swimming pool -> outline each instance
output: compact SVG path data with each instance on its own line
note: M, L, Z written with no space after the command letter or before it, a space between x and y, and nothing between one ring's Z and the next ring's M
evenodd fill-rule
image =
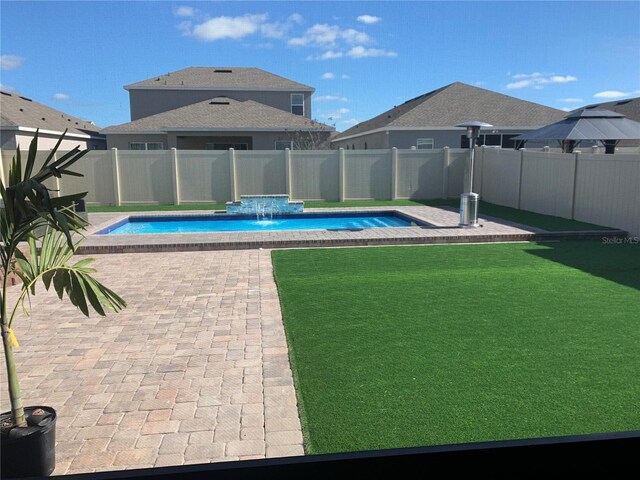
M178 216L131 216L97 232L95 232L99 235L190 233L213 232L261 231L304 230L358 230L372 228L392 228L416 226L427 226L427 223L396 211L375 211L377 212L316 213L265 215L258 220L255 215L228 215L222 214Z

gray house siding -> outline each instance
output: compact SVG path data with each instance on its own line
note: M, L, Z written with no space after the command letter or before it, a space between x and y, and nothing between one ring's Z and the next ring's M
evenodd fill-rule
M418 139L433 139L433 148L436 149L445 147L456 148L461 148L461 137L465 135L465 131L461 129L414 130L397 130L381 131L356 137L339 140L331 143L333 148L348 148L364 149L366 144L366 148L370 149L387 148L391 148L408 149L417 146ZM520 129L501 129L481 131L479 135L513 135L523 133L533 129L530 127Z
M388 136L386 131L374 133L332 142L332 148L357 149L355 150L372 149L385 149L390 148L389 143Z
M204 150L207 143L247 143L247 150L275 150L275 141L290 141L294 139L293 134L288 132L171 132L167 134L107 134L107 147L125 150L130 150L130 142L162 142L164 149L174 148L188 150ZM313 137L327 141L332 132L314 132Z
M129 89L131 118L132 121L152 115L200 102L220 96L226 96L239 101L252 100L284 111L291 112L291 94L304 94L304 114L305 118L311 118L311 92L293 91L250 91L228 90L199 90L165 89L152 90L144 89Z

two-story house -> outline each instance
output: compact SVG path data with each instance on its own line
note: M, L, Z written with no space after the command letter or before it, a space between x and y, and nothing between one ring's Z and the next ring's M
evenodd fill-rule
M334 128L311 119L311 96L316 89L257 68L247 67L190 67L125 86L130 98L131 122L106 128L101 132L106 135L108 148L143 150L175 148L182 149L212 149L265 150L325 146Z

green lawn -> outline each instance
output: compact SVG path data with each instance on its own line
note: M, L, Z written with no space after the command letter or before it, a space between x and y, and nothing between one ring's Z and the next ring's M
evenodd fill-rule
M298 395L307 452L320 453L603 432L640 429L640 324L640 245L611 245L598 242L564 242L541 244L505 244L273 251L273 260Z
M486 215L551 231L563 231L605 230L609 228L596 225L517 209L481 202L479 208L480 215ZM459 199L434 199L432 200L354 201L340 202L305 202L305 208L367 207L374 206L392 207L397 206L419 206L423 205L452 207L459 208ZM113 206L88 206L88 212L121 212L199 210L225 210L225 204L215 204L163 205L128 205L119 207Z

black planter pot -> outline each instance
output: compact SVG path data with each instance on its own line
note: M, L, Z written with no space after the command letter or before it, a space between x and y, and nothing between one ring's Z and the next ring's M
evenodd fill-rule
M55 427L57 415L53 408L42 406L31 406L24 409L28 426L22 428L12 427L11 412L0 414L0 440L1 462L0 478L20 478L34 476L50 476L55 467Z

